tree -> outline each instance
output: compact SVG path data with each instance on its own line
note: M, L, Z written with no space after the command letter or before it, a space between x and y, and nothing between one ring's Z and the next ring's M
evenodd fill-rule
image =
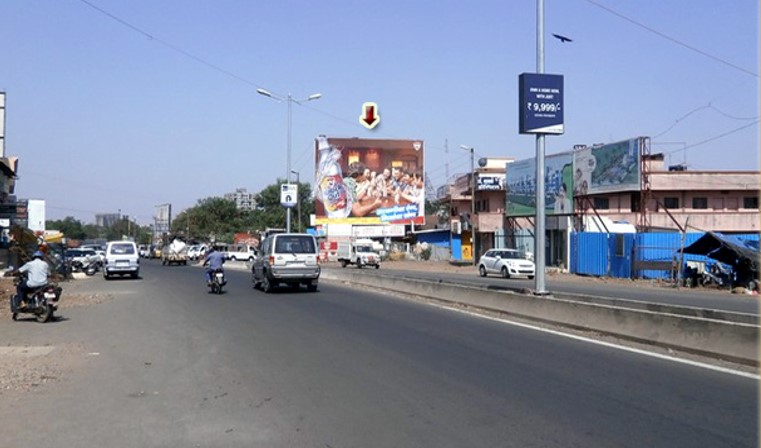
M81 240L88 238L88 236L84 229L82 222L69 215L62 220L50 220L46 221L46 228L53 230L60 230L67 238Z
M237 209L234 201L218 197L209 197L198 201L197 205L185 210L178 215L173 222L171 232L176 233L181 233L192 239L231 241L233 232L239 231L243 223L242 215Z

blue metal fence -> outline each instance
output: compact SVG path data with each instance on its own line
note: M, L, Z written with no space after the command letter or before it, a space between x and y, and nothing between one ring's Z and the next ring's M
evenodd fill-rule
M616 234L585 232L573 232L571 238L570 271L576 274L625 278L638 278L667 279L672 276L673 268L680 263L680 249L689 245L705 234L701 232L687 233L682 243L682 234L678 233L655 232L631 234ZM682 262L707 262L711 260L704 256L685 254ZM734 235L739 238L759 242L759 234Z

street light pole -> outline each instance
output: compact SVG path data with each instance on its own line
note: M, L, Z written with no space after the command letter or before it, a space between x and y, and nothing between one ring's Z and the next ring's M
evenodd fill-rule
M534 257L536 269L535 276L535 294L540 295L544 295L549 294L545 286L545 267L546 263L545 258L545 217L546 213L545 206L545 135L539 132L536 136L536 202L535 225L535 253ZM537 73L541 74L544 73L544 41L543 37L544 19L544 0L537 0L537 42L536 55Z
M474 148L466 145L460 145L461 148L470 151L471 166L470 168L471 210L470 219L471 241L471 246L473 265L477 265L477 249L476 251L477 240L475 236L475 227L473 224L476 218L475 211L475 192L476 186L474 162Z
M290 174L291 173L296 175L296 181L298 186L297 189L297 197L296 195L297 203L298 227L299 233L301 230L301 212L300 189L300 174L298 171L294 170L290 170Z
M291 181L291 165L292 119L292 103L295 102L299 104L302 102L315 100L321 98L322 94L318 93L313 94L302 100L294 100L290 92L285 98L279 97L264 89L259 88L255 91L261 95L280 101L287 101L288 104L287 109L288 113L287 124L287 169L286 180L289 185ZM286 210L286 230L289 234L291 230L291 211L289 206Z

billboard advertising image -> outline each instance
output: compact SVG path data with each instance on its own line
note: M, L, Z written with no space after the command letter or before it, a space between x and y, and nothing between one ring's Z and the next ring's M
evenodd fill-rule
M573 213L573 199L570 192L573 191L573 154L569 152L545 157L545 215L565 215ZM506 208L508 216L532 216L536 214L536 159L532 158L507 164L507 178Z
M624 141L598 146L582 148L574 152L574 196L580 196L617 191L640 191L640 139L630 139Z
M315 153L316 169L313 190L315 198L315 224L424 224L425 185L424 174L424 145L422 140L406 140L339 138L320 136L315 140Z

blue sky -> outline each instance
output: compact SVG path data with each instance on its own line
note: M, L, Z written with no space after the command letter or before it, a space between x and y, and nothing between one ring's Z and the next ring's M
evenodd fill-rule
M122 211L144 224L151 223L155 204L172 203L175 213L208 196L220 196L241 186L256 192L286 175L287 105L256 94L256 87L300 99L319 91L322 99L293 107L292 169L300 171L302 182L314 178L313 139L319 134L337 137L424 139L426 146L426 170L434 186L443 185L446 176L469 170L469 155L460 145L474 146L478 157L533 158L534 137L518 134L518 74L536 70L536 1L348 1L4 0L0 5L0 90L7 92L6 155L20 157L17 196L47 200L49 220L70 215L91 223L95 213ZM545 71L565 76L565 135L547 137L547 155L571 149L573 145L611 142L638 136L651 136L651 152L665 152L669 163L687 163L690 169L759 170L759 1L717 2L713 0L545 0ZM377 102L382 123L372 132L358 123L362 102ZM574 42L562 44L549 33L568 35Z

